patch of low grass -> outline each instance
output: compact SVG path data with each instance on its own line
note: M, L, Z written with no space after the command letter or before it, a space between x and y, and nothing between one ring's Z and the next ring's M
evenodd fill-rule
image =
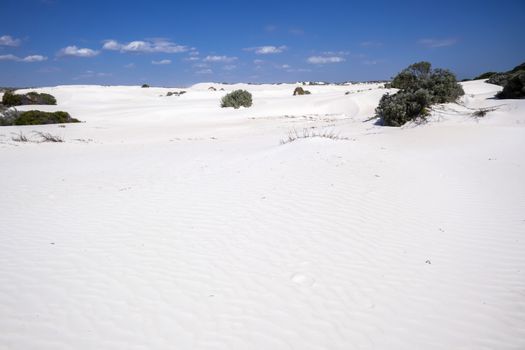
M320 130L304 128L301 133L295 129L289 130L287 137L280 140L280 144L282 145L290 143L296 141L300 139L315 138L325 138L333 140L350 140L350 138L342 136L338 133L337 133L332 130Z

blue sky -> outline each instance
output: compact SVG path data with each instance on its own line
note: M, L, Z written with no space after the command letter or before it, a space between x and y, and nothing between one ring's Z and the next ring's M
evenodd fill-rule
M493 1L340 1L334 0L266 1L192 1L4 0L0 0L3 15L0 24L0 86L40 86L64 84L148 84L162 86L183 86L202 81L231 82L290 82L304 80L338 81L387 79L409 64L422 60L431 61L435 67L449 68L461 78L471 77L483 72L508 70L525 60L523 37L525 18L525 0Z

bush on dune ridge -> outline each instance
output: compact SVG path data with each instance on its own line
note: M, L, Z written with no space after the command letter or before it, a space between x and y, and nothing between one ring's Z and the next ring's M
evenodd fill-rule
M525 98L525 62L521 64L506 72L496 73L490 77L487 81L487 83L498 85L503 87L503 90L496 94L496 97L500 99L520 99Z
M376 110L376 115L381 118L384 125L389 126L401 126L407 122L428 115L428 109L433 104L454 102L465 93L462 88L457 82L455 75L450 71L443 69L432 69L430 62L419 62L409 66L397 75L391 82L390 87L399 89L398 93L383 95Z

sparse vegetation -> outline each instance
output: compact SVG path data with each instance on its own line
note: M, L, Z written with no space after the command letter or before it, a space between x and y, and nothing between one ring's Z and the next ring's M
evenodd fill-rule
M3 113L3 114L0 118L0 126L19 125L30 125L53 124L74 123L81 122L77 119L73 118L66 112L61 111L53 112L46 112L35 110L20 112L15 109L11 109Z
M315 129L308 129L306 128L301 131L303 132L298 132L296 129L290 130L286 138L281 139L280 142L281 145L293 142L300 139L313 138L325 138L333 140L351 140L347 137L343 137L336 133L332 130L323 130L319 131Z
M248 107L252 106L252 94L245 90L236 90L230 93L229 93L222 98L221 103L222 108L228 107L232 107L236 109L243 107Z
M144 88L148 88L151 87L147 84L144 84L140 87Z
M12 138L13 141L18 142L27 142L29 141L27 137L20 131L18 134L14 133L13 132L14 136Z
M2 104L7 107L23 105L56 105L56 101L55 97L49 94L45 93L30 92L26 94L16 94L11 91L6 91L2 98Z
M64 142L62 138L60 136L54 135L51 134L47 132L42 132L37 131L33 132L39 137L42 139L41 140L40 142L50 142L59 143Z
M218 90L214 87L212 86L207 89L210 91L216 91Z
M462 88L457 82L454 74L447 70L441 69L432 69L430 62L418 62L405 69L395 77L390 85L394 88L400 89L400 91L394 94L386 94L382 97L376 110L376 114L381 118L384 125L389 126L400 126L409 121L419 118L423 118L427 116L431 105L441 103L454 102L465 93Z

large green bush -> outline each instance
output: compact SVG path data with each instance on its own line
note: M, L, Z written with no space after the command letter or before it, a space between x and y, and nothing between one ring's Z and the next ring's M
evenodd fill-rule
M501 90L495 97L502 99L518 99L525 98L525 70L519 71L511 75L504 87L502 91Z
M6 91L2 98L2 104L9 107L13 106L26 105L56 105L56 101L55 97L49 94L44 93L30 92L26 94L15 94L11 91Z
M32 110L23 112L19 112L15 110L10 110L5 112L0 118L0 125L4 126L11 125L30 125L53 124L72 123L76 123L81 122L77 119L73 118L66 112L61 111L53 112L45 112L36 110Z
M244 90L236 90L230 93L229 93L222 98L221 103L221 107L232 107L236 109L242 107L240 106L246 107L250 107L252 104L252 95L248 91Z
M419 62L409 66L401 72L392 80L391 87L401 90L393 95L387 94L382 97L376 110L376 114L382 119L384 125L391 126L400 126L419 117L425 117L428 113L428 109L432 104L441 103L454 102L465 93L459 83L458 85L455 75L448 70L440 69L432 69L430 62Z
M15 94L11 91L6 91L3 96L2 99L2 103L3 105L8 107L22 105L22 99L21 95L17 95Z

